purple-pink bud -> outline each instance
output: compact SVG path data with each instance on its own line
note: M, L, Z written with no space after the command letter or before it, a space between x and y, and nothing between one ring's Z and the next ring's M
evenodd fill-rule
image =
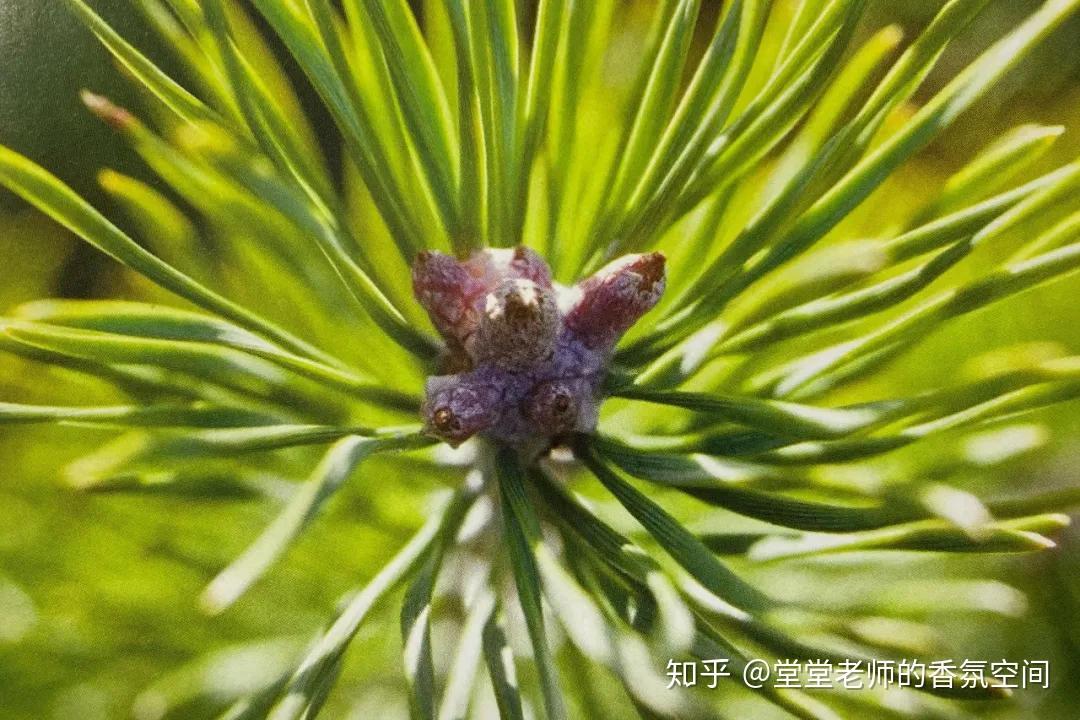
M426 385L426 397L422 410L426 430L454 447L478 433L489 429L498 418L500 390L474 373L462 373L455 375L429 377Z
M462 263L452 257L436 251L424 251L419 254L412 269L414 295L427 312L436 328L444 338L460 347L475 330L479 320L479 304L488 291L484 278L476 276Z
M525 399L522 411L537 434L550 437L564 434L579 430L590 430L595 424L595 403L591 384L580 379L559 379L540 382L536 385Z
M658 301L664 289L664 257L658 253L630 256L613 262L577 286L577 299L563 316L556 294L569 292L553 285L547 264L531 249L485 249L462 261L437 252L421 253L413 268L414 292L450 348L444 366L458 372L429 378L422 413L427 431L455 447L477 433L525 448L546 447L552 439L572 432L590 432L597 423L600 388L611 350L623 333Z
M552 289L551 273L547 264L535 251L523 246L519 246L511 250L501 251L508 254L498 258L498 264L506 263L506 276L518 279L530 280L543 288Z
M665 258L660 252L620 257L577 285L581 296L565 317L565 326L590 348L609 352L621 336L642 316L657 304L665 288Z
M523 246L502 249L491 248L475 253L462 263L474 277L480 278L490 292L505 279L520 279L529 280L544 288L552 288L551 272L545 261L534 251Z

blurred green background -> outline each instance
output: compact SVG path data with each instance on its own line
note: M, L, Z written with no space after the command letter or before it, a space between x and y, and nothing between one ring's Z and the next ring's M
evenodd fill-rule
M379 493L375 502L356 483L346 487L329 512L255 591L222 617L205 617L195 603L204 584L257 533L275 509L242 496L77 494L64 486L58 469L93 446L59 428L0 427L0 657L0 718L7 720L154 718L175 707L174 717L203 717L254 679L234 670L246 665L230 648L267 639L284 661L326 618L339 596L379 564L418 520L419 505L409 497L420 470L374 461L367 477L398 492ZM78 25L60 0L0 0L0 142L30 155L110 211L107 199L95 191L97 170L104 165L136 172L137 165L112 134L83 111L76 94L84 86L138 107L138 101L92 36ZM964 560L955 566L959 577L988 572L1027 594L1029 611L948 618L952 645L972 659L1045 659L1051 662L1052 690L1024 693L1011 708L975 711L981 716L1075 719L1080 702L1080 529L1063 534L1059 549L1033 558ZM1048 167L1080 155L1080 23L1074 21L872 198L850 223L869 234L903 220L972 154L1009 128L1029 121L1068 128L1043 163ZM975 313L932 337L864 391L880 396L926 387L953 376L988 349L1023 342L1047 343L1080 353L1080 281L1075 277L1014 299L994 313ZM0 200L0 309L39 297L148 296L148 287L8 195ZM1032 419L1053 428L1053 442L1038 452L1020 455L997 471L1002 488L1074 485L1080 464L1080 416L1075 403L1041 413ZM363 718L375 687L398 683L396 620L391 609L359 638L347 671L365 678L364 692L345 690L328 715ZM1031 0L992 0L983 15L948 53L919 95L926 98L979 51L1039 4ZM54 389L62 372L0 354L0 400L63 403ZM895 22L912 38L942 4L933 0L870 2L865 33ZM155 56L155 41L120 0L93 3L142 49ZM772 582L800 582L797 565L773 571ZM108 398L103 389L88 383L78 402ZM706 12L716 12L722 3L705 2ZM628 44L639 27L627 24Z

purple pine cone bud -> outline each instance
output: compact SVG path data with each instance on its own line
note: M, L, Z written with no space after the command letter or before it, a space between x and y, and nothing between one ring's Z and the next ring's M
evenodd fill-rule
M547 358L553 351L560 324L560 319L554 292L529 279L506 279L486 296L484 311L480 318L478 328L467 349L478 364L487 362L506 369L524 369Z
M488 378L472 373L462 373L457 375L437 376L429 378L426 384L426 398L422 410L426 430L454 447L478 433L489 429L498 418L500 389L491 383Z
M534 251L522 245L512 249L500 250L488 250L487 255L491 260L492 266L496 274L501 277L529 280L546 289L552 289L551 273L547 263Z
M638 255L629 255L615 260L579 284L580 298L565 316L565 326L580 340L590 348L605 352L610 351L621 336L642 316L656 305L665 289L665 257L658 252Z
M562 435L591 431L596 426L604 371L615 343L640 317L657 303L664 289L664 257L657 253L629 256L613 262L576 286L576 299L564 316L556 293L568 303L569 291L553 284L548 266L535 252L521 247L509 250L487 248L462 261L437 252L421 253L413 268L414 293L449 346L443 365L455 373L428 378L422 412L426 431L455 447L476 434L524 448L545 448Z
M552 380L539 383L525 399L522 411L536 434L551 437L576 431L591 430L596 424L596 403L593 395L594 389L589 381L579 378L566 380Z
M414 295L427 312L439 333L456 347L463 346L467 338L474 332L479 320L479 305L489 289L483 277L471 272L469 268L452 257L436 251L424 251L419 254L413 266L412 273Z

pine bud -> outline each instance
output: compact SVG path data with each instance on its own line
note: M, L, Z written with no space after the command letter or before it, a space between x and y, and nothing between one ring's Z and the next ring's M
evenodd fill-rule
M595 423L595 403L589 383L579 379L545 381L536 385L524 402L522 410L535 434L548 437L560 435L575 431L590 429Z
M518 246L512 249L487 250L487 255L490 259L493 269L498 276L532 281L540 287L549 289L553 286L550 270L546 262L534 251L524 246Z
M629 255L612 262L579 284L580 297L565 318L566 327L588 347L605 352L610 351L621 336L642 316L656 305L665 289L665 258L660 252L637 255Z
M498 418L500 394L499 389L485 373L474 373L430 377L426 384L426 398L422 410L426 430L454 447L459 445L474 435L490 428Z
M487 296L484 311L479 320L478 328L468 347L477 363L488 362L505 369L522 369L541 361L551 355L559 328L559 314L553 291L527 279L506 279Z
M521 247L512 250L484 249L463 261L437 252L421 253L412 269L415 294L449 345L442 367L445 374L429 379L422 411L427 431L455 447L477 433L522 447L572 432L590 432L597 422L600 385L611 350L622 334L658 301L664 287L664 257L657 253L630 256L613 262L577 286L577 300L564 317L547 264L531 250Z
M455 347L463 346L466 339L475 331L479 318L478 306L488 289L482 278L475 275L463 264L452 257L436 251L424 251L419 254L412 268L412 274L414 295L427 312L439 333Z

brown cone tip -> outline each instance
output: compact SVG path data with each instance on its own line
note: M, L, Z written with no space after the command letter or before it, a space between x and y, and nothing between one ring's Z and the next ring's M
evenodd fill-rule
M648 292L658 283L664 280L666 272L666 257L661 253L657 252L653 252L641 256L634 264L634 270L642 277L643 283L642 288Z

